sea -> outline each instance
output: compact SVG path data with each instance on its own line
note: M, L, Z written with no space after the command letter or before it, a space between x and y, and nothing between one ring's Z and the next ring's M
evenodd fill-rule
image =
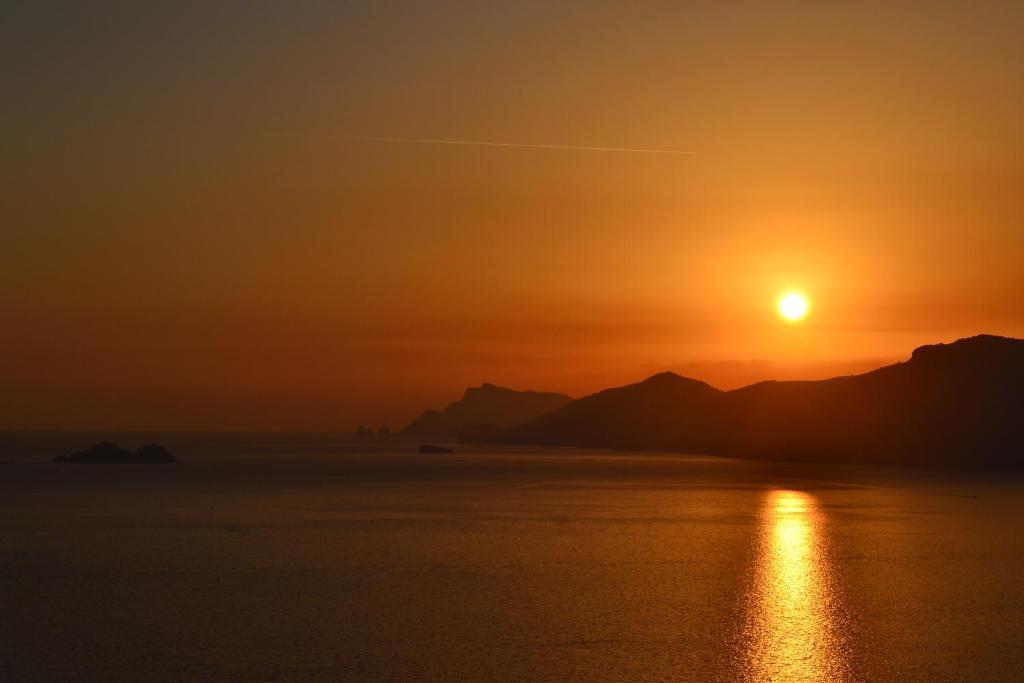
M1020 681L1024 674L1024 481L1016 473L767 463L684 454L459 446L449 455L419 455L419 441L318 434L92 434L0 433L0 681ZM51 460L105 438L132 448L151 441L167 446L177 457L175 464L68 464Z

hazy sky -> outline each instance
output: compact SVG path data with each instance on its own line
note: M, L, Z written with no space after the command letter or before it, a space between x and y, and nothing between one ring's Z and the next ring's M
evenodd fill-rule
M16 2L4 9L0 179L0 428L63 427L349 429L362 422L399 426L426 405L440 406L479 382L582 394L669 368L728 389L757 379L831 376L905 358L914 346L984 332L1024 335L1024 2L508 2L249 2ZM359 137L418 138L693 151L693 156L355 141ZM772 303L788 287L810 295L813 313L797 326L780 322Z

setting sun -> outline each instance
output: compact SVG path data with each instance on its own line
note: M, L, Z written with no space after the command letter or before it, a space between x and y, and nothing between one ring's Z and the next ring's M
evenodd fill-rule
M800 293L790 292L783 295L778 301L778 310L781 316L787 320L795 322L804 318L809 310L809 303L806 297Z

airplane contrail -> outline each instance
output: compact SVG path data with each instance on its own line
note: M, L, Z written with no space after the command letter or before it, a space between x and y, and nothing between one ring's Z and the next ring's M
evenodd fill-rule
M553 150L593 151L604 152L685 155L695 155L695 152L690 151L644 148L630 148L541 144L499 142L438 139L388 138L384 137L345 137L341 140L356 142L377 142L452 145L546 149Z

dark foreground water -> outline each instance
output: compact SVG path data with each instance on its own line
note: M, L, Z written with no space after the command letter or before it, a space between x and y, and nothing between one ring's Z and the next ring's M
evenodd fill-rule
M0 680L630 680L1020 680L1024 669L1024 486L1012 479L827 468L796 468L673 455L524 451L417 456L411 443L357 445L338 439L167 437L181 459L174 465L57 465L45 461L57 447L52 440L8 439L0 463Z

